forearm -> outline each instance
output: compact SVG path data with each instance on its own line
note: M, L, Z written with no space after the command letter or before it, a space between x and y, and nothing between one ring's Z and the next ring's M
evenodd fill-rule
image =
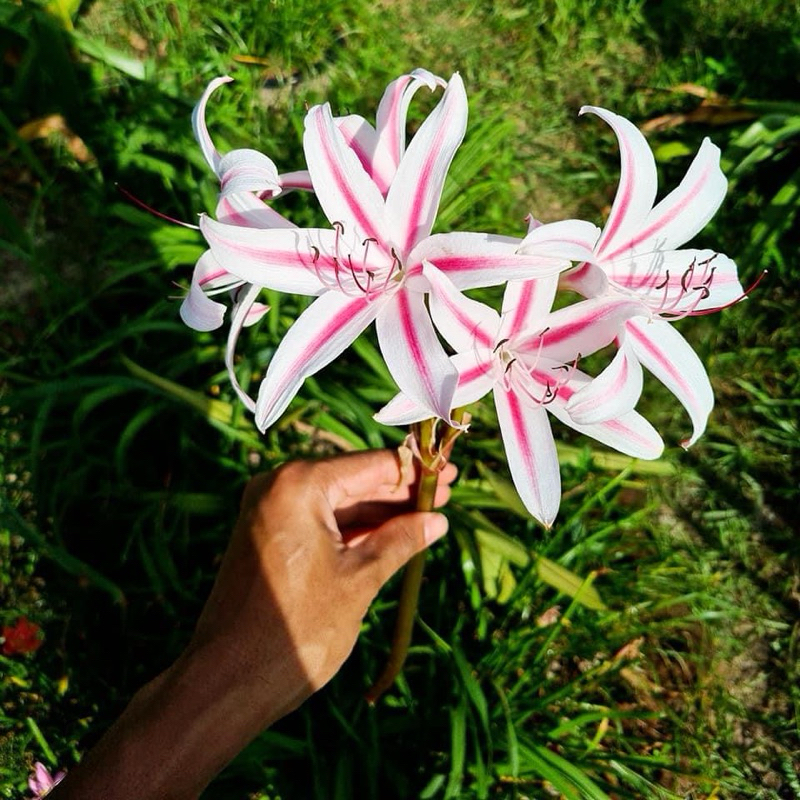
M185 656L137 693L124 713L98 744L53 792L53 800L85 800L91 796L105 800L193 800L228 762L264 728L296 707L308 694L297 689L294 696L286 696L285 686L274 684L274 691L266 690L262 681L258 688L242 675L242 665L229 658L218 658L219 649L195 651ZM260 665L263 670L280 675L282 665Z

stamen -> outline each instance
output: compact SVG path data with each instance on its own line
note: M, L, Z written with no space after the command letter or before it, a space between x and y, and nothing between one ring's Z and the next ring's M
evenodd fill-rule
M655 290L661 290L669 284L670 278L669 270L666 270L665 275L664 281L660 284L654 287Z
M683 274L681 281L681 286L683 291L686 292L688 291L688 283L692 280L697 262L696 257L692 261L689 267Z
M156 217L171 223L194 230L199 230L199 226L184 222L176 219L156 210L142 201L127 190L115 183L115 188L127 199L139 207Z
M740 296L729 302L720 306L708 309L704 309L693 313L694 316L698 316L712 314L734 305L738 303L748 296L751 292L755 290L767 274L769 270L763 270L762 272L755 280Z

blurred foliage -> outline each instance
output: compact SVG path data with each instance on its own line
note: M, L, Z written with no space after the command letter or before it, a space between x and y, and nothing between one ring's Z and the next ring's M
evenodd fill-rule
M404 679L376 710L360 698L387 651L396 592L390 584L371 610L356 652L340 676L301 710L258 738L203 795L320 798L564 798L798 797L796 544L798 349L792 321L797 297L798 59L800 18L797 3L554 0L408 4L290 0L248 3L100 1L0 4L0 237L7 288L0 302L0 454L3 480L0 534L0 623L24 613L46 630L38 652L0 660L0 795L16 796L34 759L68 767L116 715L134 690L181 652L212 579L247 475L291 458L398 443L403 432L378 426L371 415L394 391L370 335L361 338L350 355L309 381L280 423L260 438L226 384L221 336L188 332L178 321L171 280L184 287L203 245L197 233L155 219L120 197L116 184L162 212L188 222L214 205L216 187L191 137L189 111L209 77L235 76L208 108L219 147L257 146L287 170L299 166L304 105L328 99L336 110L371 114L387 80L419 64L445 75L459 68L470 92L472 121L443 197L439 226L519 233L529 209L548 220L577 213L598 221L613 195L619 165L612 134L574 116L581 103L599 103L641 120L682 113L654 136L666 185L672 186L705 134L721 145L732 187L729 203L702 239L737 258L746 284L771 269L746 304L683 327L710 367L719 403L704 443L659 465L636 465L559 430L565 497L555 528L543 532L521 511L508 479L492 407L476 406L472 431L456 448L461 475L451 506L452 534L430 559L415 643ZM254 385L305 300L268 293L272 312L242 339L239 375ZM657 387L648 386L643 408L675 443L688 425ZM312 199L294 194L283 201L300 224L320 220ZM710 104L725 111L699 118L695 110Z

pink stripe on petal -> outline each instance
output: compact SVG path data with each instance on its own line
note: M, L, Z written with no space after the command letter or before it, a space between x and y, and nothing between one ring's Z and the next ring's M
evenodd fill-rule
M308 166L318 199L331 223L341 222L349 236L352 232L349 228L355 225L358 238L374 238L382 242L387 240L384 229L384 200L378 188L365 171L354 152L348 148L331 115L330 108L326 105L313 107L307 116L304 146Z
M697 180L680 203L672 206L654 220L648 220L648 225L638 232L636 236L620 245L612 252L605 255L605 259L614 259L622 253L632 249L638 245L655 237L658 233L684 213L703 189L714 168L709 167L698 176Z
M529 512L547 527L551 526L557 514L560 501L560 479L557 455L546 411L541 407L524 405L515 394L496 387L494 397L504 445L510 470L516 489Z
M339 355L373 321L381 306L381 301L366 302L363 298L347 298L332 292L327 292L315 300L300 316L284 337L272 359L260 388L256 405L256 423L262 432L278 419L299 389L305 378L323 368Z
M458 377L458 373L445 352L437 336L425 305L423 294L400 288L383 307L376 321L379 344L388 369L401 390L410 397L430 409L433 415L449 420Z
M693 427L692 437L682 443L685 448L694 443L704 431L714 403L713 390L704 366L692 348L674 327L665 321L657 320L648 323L643 320L630 320L625 326L635 353L641 363L673 393L689 414Z
M401 259L405 260L414 246L431 232L447 171L466 130L467 112L467 101L462 79L457 73L452 76L442 99L421 126L402 158L386 199L387 213L392 222L394 237Z
M460 352L473 349L477 346L493 348L500 321L496 312L487 306L462 294L444 274L431 264L425 263L422 271L430 286L429 304L431 316L440 333L456 352Z

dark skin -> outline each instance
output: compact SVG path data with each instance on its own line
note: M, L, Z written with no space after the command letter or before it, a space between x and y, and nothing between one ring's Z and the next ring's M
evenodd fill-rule
M352 651L367 609L382 585L408 560L447 532L447 518L436 512L410 512L416 475L402 475L396 453L386 450L347 455L316 462L294 462L252 480L245 489L240 516L211 593L188 648L172 666L139 691L121 717L82 762L50 795L55 800L193 800L232 758L261 731L295 708L332 678ZM445 504L456 469L450 464L440 473L435 505Z

